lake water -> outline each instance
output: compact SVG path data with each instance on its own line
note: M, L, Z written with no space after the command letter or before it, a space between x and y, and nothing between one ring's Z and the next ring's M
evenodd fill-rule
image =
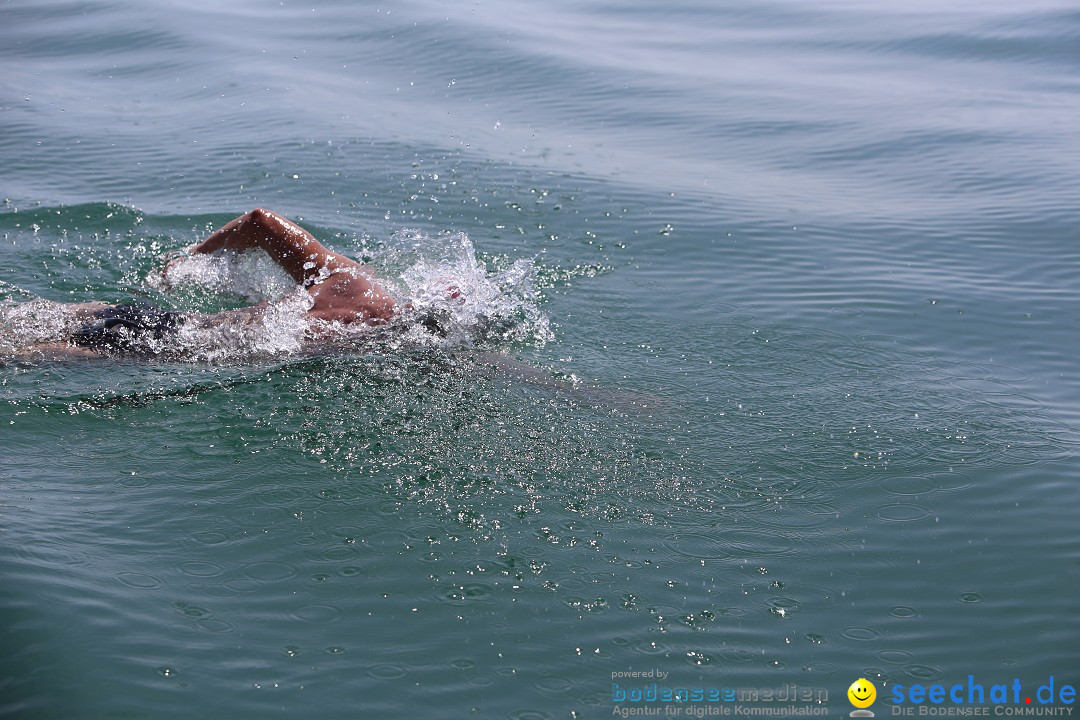
M672 688L808 689L813 702L758 699L738 707L848 715L847 686L862 676L877 686L877 716L890 715L913 685L1020 684L1035 709L1045 709L1037 687L1077 685L1079 662L1080 262L1080 16L1074 3L772 1L375 3L347 1L7 0L1 4L0 297L8 359L0 366L0 716L24 718L601 718L625 708L668 707L682 716L734 708L722 699L677 703L620 701L619 692ZM31 332L40 303L146 298L182 310L240 305L238 277L164 293L151 279L169 256L256 205L293 217L329 245L368 260L401 294L416 298L425 282L466 282L479 306L464 330L495 314L510 331L428 345L390 341L312 357L277 345L262 353L210 353L192 362L48 362L10 356Z

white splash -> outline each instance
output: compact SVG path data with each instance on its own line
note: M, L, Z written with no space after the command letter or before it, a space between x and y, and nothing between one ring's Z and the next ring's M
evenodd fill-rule
M243 253L225 252L209 255L205 254L184 256L171 261L161 273L153 272L146 279L147 284L155 289L168 293L198 290L214 293L239 295L252 303L280 299L294 290L297 283L261 249Z
M6 298L0 301L0 357L14 356L26 347L44 343L63 343L80 325L73 306L38 298L22 302L15 302Z
M419 321L411 328L409 336L419 342L434 343L446 346L464 346L491 342L502 343L515 342L543 344L552 338L550 323L539 307L539 297L534 287L535 267L532 259L519 259L498 272L490 272L478 258L468 235L461 233L435 238L418 233L412 233L405 238L409 243L397 253L399 260L411 253L414 257L400 274L404 303ZM438 327L438 332L432 332L432 326Z

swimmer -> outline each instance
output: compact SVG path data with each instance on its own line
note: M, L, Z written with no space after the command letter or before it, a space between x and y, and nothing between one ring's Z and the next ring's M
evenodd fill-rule
M271 211L257 208L229 222L189 250L190 255L208 254L224 251L243 252L260 248L293 279L309 297L306 317L321 329L309 334L316 338L325 338L328 326L383 326L397 318L398 310L395 300L370 270L360 263L328 249L302 227ZM75 322L66 343L39 343L26 350L47 357L98 356L102 354L157 355L162 343L153 344L176 334L183 323L195 320L193 315L167 311L148 303L138 302L118 305L87 303L68 306ZM266 307L266 302L254 307L222 312L197 318L205 326L248 322ZM186 258L180 257L170 261L162 271L163 283L168 286L170 269Z
M302 353L350 352L357 337L379 338L383 329L389 337L412 327L445 339L448 319L445 308L418 308L407 302L397 303L382 282L363 264L327 249L302 227L269 210L255 209L231 221L188 250L187 255L262 250L293 279L306 302L289 307L306 308L307 329L303 331ZM0 367L10 358L51 361L117 357L173 359L184 357L179 336L186 328L229 336L265 332L266 326L281 317L273 317L271 302L209 314L172 312L147 302L64 304L38 300L0 309L0 328L6 324L9 336L20 336L21 347L0 347ZM550 371L525 364L498 352L473 351L470 356L477 367L487 367L498 375L570 395L577 401L600 407L619 405L621 412L651 413L665 405L660 399L633 393L599 393L573 376L555 377ZM468 301L460 287L452 282L442 288L446 303L462 304ZM183 256L168 261L160 272L162 287L170 287L172 271L187 258ZM61 329L43 328L38 318L63 316Z

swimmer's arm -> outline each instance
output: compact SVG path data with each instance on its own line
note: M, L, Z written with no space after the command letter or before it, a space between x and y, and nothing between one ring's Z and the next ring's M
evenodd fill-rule
M277 214L263 209L255 209L228 223L192 249L193 254L212 253L221 250L242 251L261 248L297 282L306 285L315 302L309 313L327 319L349 322L359 319L367 322L390 319L395 311L395 301L372 273L361 264L347 257L334 253L320 243L306 230Z
M229 222L191 250L193 254L212 253L221 250L231 250L239 252L259 248L263 250L283 268L296 282L301 283L318 275L323 268L332 271L346 268L363 269L360 264L346 257L334 253L320 243L306 230L274 212L262 209L255 209Z

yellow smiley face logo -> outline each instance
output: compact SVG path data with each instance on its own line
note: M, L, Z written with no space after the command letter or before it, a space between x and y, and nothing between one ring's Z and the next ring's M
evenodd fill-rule
M857 708L866 708L873 704L876 699L876 688L867 679L861 678L850 686L847 693L850 702Z

